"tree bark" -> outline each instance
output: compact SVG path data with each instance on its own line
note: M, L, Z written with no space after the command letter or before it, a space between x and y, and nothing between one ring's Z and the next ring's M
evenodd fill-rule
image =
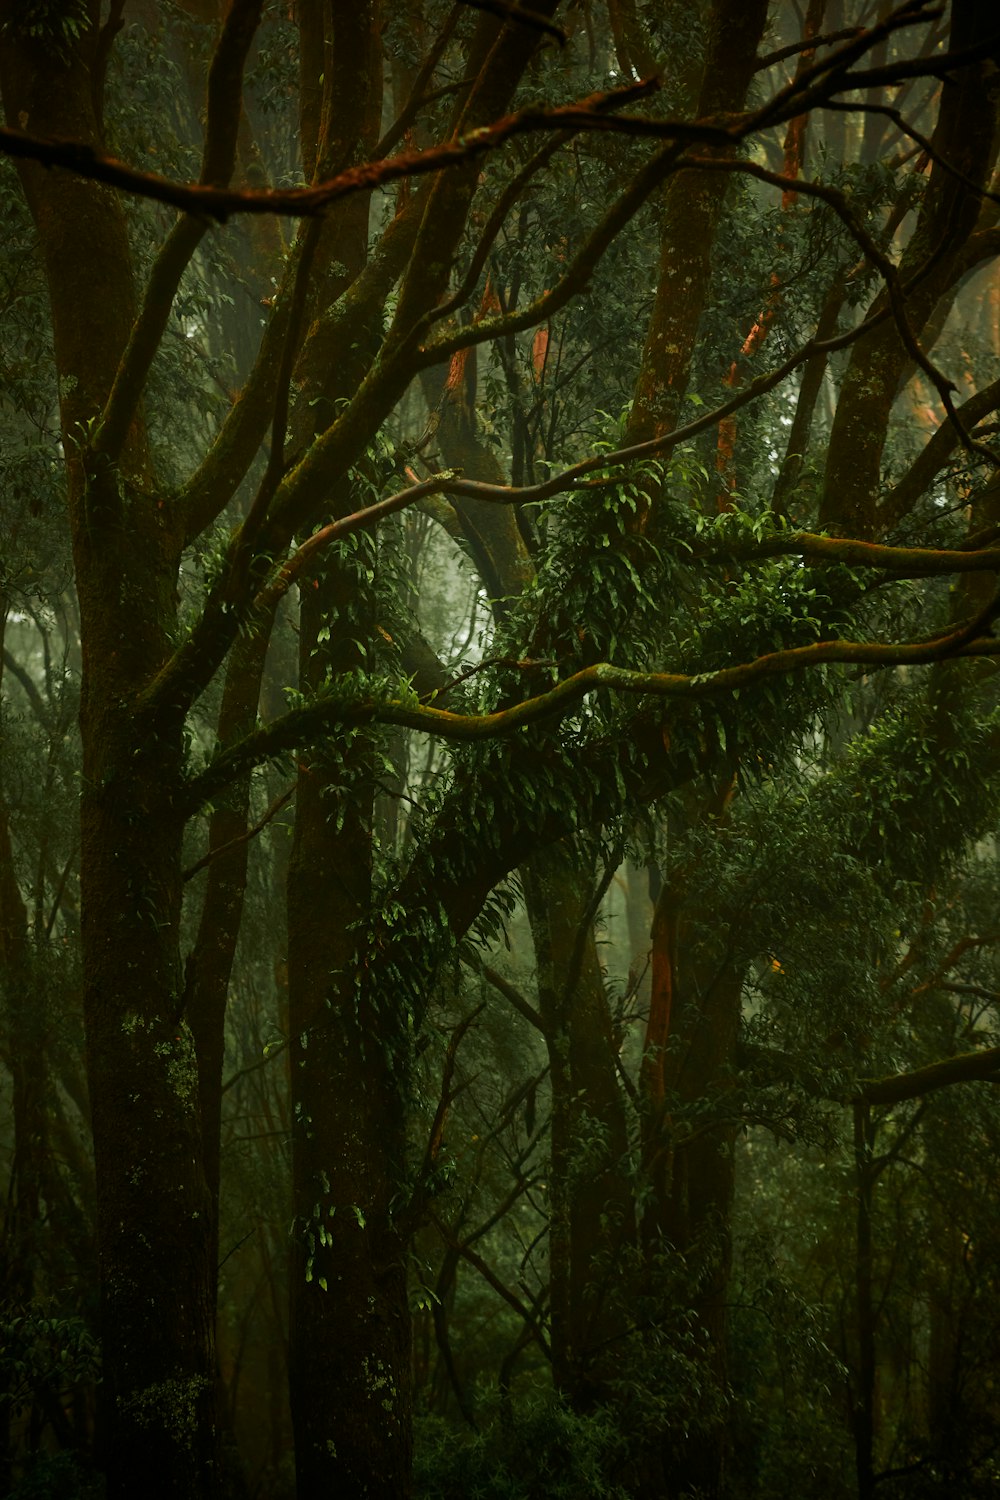
M203 1172L196 1064L179 956L182 820L174 805L183 770L184 747L179 715L141 716L138 695L170 653L180 539L169 507L157 504L141 419L127 433L119 465L83 467L83 441L108 396L135 313L130 258L123 211L115 194L66 174L24 165L20 172L46 264L58 366L83 657L80 724L83 753L81 809L81 908L87 1060L96 1168L104 1380L101 1389L108 1496L207 1497L217 1493L211 1201ZM96 88L98 34L94 26L57 50L8 26L0 54L5 111L13 123L101 147Z
M682 874L663 884L654 915L650 1020L642 1071L643 1159L649 1194L641 1225L647 1296L654 1296L662 1256L682 1256L689 1293L688 1308L706 1339L698 1358L705 1419L684 1431L665 1434L663 1464L678 1494L720 1495L724 1479L725 1437L721 1412L728 1397L728 1305L732 1258L732 1215L735 1180L734 1145L737 1127L728 1121L706 1122L685 1138L685 1126L675 1127L669 1108L720 1104L735 1060L739 1031L743 975L730 954L727 918L689 897Z
M291 1263L290 1381L299 1495L350 1494L390 1497L408 1495L410 1459L410 1328L406 1289L405 1236L397 1222L405 1201L405 1138L406 1015L397 993L371 984L372 821L374 813L373 744L362 734L349 746L309 754L300 774L288 891L290 1046L293 1119L293 1187L295 1210ZM359 565L334 561L305 589L300 625L302 685L316 685L326 671L347 671L357 637L367 637L366 588L359 582L370 551L366 542Z
M579 848L565 840L537 853L524 868L523 877L537 964L539 1011L544 1022L552 1090L550 1264L551 1334L554 1379L558 1388L582 1411L609 1397L609 1382L631 1315L622 1279L623 1259L635 1242L635 1211L627 1169L629 1139L627 1118L616 1063L617 1051L594 932L591 882L583 877L588 865Z
M855 1257L855 1311L858 1357L854 1411L854 1430L857 1494L859 1500L870 1500L875 1491L874 1451L875 1447L875 1393L876 1367L872 1216L875 1181L873 1162L874 1134L869 1106L857 1102L854 1106L854 1132L856 1219Z

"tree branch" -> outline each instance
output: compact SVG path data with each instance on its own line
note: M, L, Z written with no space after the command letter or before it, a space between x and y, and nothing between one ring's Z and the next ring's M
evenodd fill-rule
M209 850L205 855L194 864L183 871L182 878L186 883L215 860L232 849L253 839L274 819L295 793L297 784L293 784L287 791L274 800L263 816L243 834Z
M512 1007L538 1031L544 1036L550 1036L549 1029L540 1013L521 993L517 988L490 966L483 965L478 969L482 975Z
M460 0L460 3L476 9L485 11L502 19L517 22L537 29L555 38L561 48L565 46L568 40L567 33L539 12L509 0Z
M927 376L939 395L960 442L966 450L978 452L996 467L1000 462L984 445L973 440L963 424L952 400L952 392L957 389L955 382L946 377L923 351L909 323L905 305L905 292L896 266L882 250L857 216L847 195L831 186L774 172L754 162L715 158L686 157L680 166L748 175L781 189L783 193L793 193L818 198L832 208L883 280L899 335L912 360ZM911 285L919 279L920 271L909 280Z
M459 1240L438 1217L432 1214L432 1219L446 1245L453 1249L472 1265L502 1299L520 1315L547 1356L551 1360L551 1348L533 1313L517 1295L502 1283L486 1262L467 1244Z
M989 637L969 639L970 624L966 622L940 636L917 642L888 643L829 640L769 653L745 663L705 673L640 672L601 663L581 669L547 691L503 709L479 715L465 715L402 699L347 701L341 698L324 698L286 714L219 755L207 768L188 782L183 804L189 816L238 776L254 766L303 745L320 740L338 727L389 724L415 729L455 743L493 740L562 714L594 692L604 690L645 697L696 700L731 693L763 679L823 664L862 665L883 668L900 665L923 665L949 658L1000 655L1000 641Z
M958 441L958 428L948 421L940 426L906 472L897 482L876 512L878 526L883 533L899 523L907 515L947 462ZM984 418L1000 408L1000 379L996 379L956 408L963 426L973 427Z
M839 41L853 40L862 35L863 28L851 27L813 37L807 37L779 48L757 59L755 72L764 71L789 58L797 56L805 51L815 51Z
M953 1084L969 1081L995 1081L1000 1070L1000 1046L942 1060L916 1070L876 1080L865 1080L856 1097L861 1102L871 1105L890 1105L920 1097Z
M335 202L359 192L369 192L398 180L461 165L521 134L554 130L593 130L706 143L730 142L732 132L726 127L707 122L655 121L632 117L620 120L604 111L633 103L660 88L659 79L651 79L587 97L571 105L552 108L532 107L504 117L487 126L421 151L410 151L352 167L319 184L293 189L261 190L224 189L207 183L183 183L139 170L79 142L36 137L19 130L0 128L0 154L36 161L48 167L63 167L82 176L223 224L235 214L275 214L301 218L318 214Z
M465 163L520 134L549 130L598 131L687 144L729 145L827 103L834 94L895 84L909 77L932 76L990 57L996 46L996 37L960 50L913 61L900 60L886 66L852 74L850 64L894 31L939 18L941 11L903 6L884 22L864 32L806 70L759 109L724 121L661 120L639 116L616 117L603 111L633 103L661 87L656 77L555 108L530 107L434 147L360 164L316 185L289 190L243 191L218 188L209 183L186 184L138 170L77 141L37 137L20 130L0 127L0 153L57 167L222 223L235 214L277 214L303 218L318 213L342 198L358 192L368 192L393 181Z
M954 178L976 197L1000 204L1000 194L976 182L952 163L937 150L932 139L915 128L903 115L901 111L890 106L867 102L853 102L848 104L831 101L821 107L832 111L845 112L860 112L866 114L882 116L891 120L900 132L910 138L929 159Z
M172 227L153 264L141 309L134 324L102 416L91 445L93 452L114 460L120 455L144 390L148 374L170 316L181 277L209 225L205 217L186 214ZM234 0L223 26L209 70L206 131L199 191L225 188L235 167L245 62L261 18L264 0Z

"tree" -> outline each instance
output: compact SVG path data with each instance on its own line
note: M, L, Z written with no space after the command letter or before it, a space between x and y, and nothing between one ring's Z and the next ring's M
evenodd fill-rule
M407 1253L438 1189L455 1054L447 1054L428 1147L413 1158L414 1072L449 966L520 868L538 965L537 1007L551 1097L550 1347L557 1384L582 1411L609 1402L640 1304L649 1348L679 1354L655 1287L665 1257L683 1267L701 1343L691 1362L725 1404L734 1142L745 1116L711 1104L738 1065L742 1007L760 947L738 941L739 909L700 887L696 861L740 816L736 790L800 760L849 669L929 668L920 766L958 766L957 724L975 721L969 785L988 781L996 539L991 421L1000 394L987 359L968 358L965 400L934 347L998 246L993 196L998 30L981 5L958 0L944 17L911 3L824 30L824 6L810 5L800 37L780 6L588 7L559 19L559 6L300 6L293 23L258 0L184 7L181 31L153 11L126 28L123 5L66 2L1 11L2 148L16 161L48 300L80 651L80 931L101 1286L105 1454L110 1494L216 1495L221 1487L215 1339L225 1024L255 835L278 815L286 784L259 805L265 767L293 765L294 829L287 872L287 1019L293 1212L289 1373L299 1491L405 1495L412 1457ZM592 922L639 820L682 856L659 861L646 1036L629 1068L602 978ZM723 1484L721 1418L687 1441L671 1426L636 1441L635 1491ZM137 127L137 74L115 56L141 46L177 80L176 170L160 177ZM418 510L474 576L445 601L446 630L406 576L419 544ZM26 922L13 845L1 848L10 1023L22 1048ZM959 794L919 875L927 887L987 824L962 824ZM914 389L936 402L936 431L895 427ZM477 651L441 649L473 607L483 622ZM412 735L436 740L423 784L403 770ZM263 317L257 342L225 307L237 287ZM840 156L812 140L820 111L843 124ZM872 779L862 807L881 818L897 794ZM245 227L267 214L297 225L290 239ZM815 792L820 805L851 779L850 759ZM640 326L623 280L653 288ZM404 829L386 809L394 794L417 797ZM200 115L198 184L182 167ZM948 603L912 579L957 580ZM230 381L234 394L218 411L205 393ZM903 754L917 711L885 754ZM298 673L281 682L297 630ZM4 602L19 625L24 584ZM22 656L19 690L38 691ZM281 137L296 120L296 161Z

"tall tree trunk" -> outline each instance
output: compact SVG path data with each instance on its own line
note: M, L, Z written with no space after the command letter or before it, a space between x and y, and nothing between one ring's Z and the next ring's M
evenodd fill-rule
M726 921L688 898L681 876L663 885L654 917L650 1019L641 1079L643 1103L643 1154L649 1195L641 1226L648 1294L654 1294L662 1257L682 1256L690 1298L688 1308L706 1340L698 1355L704 1420L666 1435L665 1467L678 1494L720 1495L725 1457L724 1406L728 1396L727 1313L732 1262L735 1127L724 1119L689 1131L681 1124L677 1134L667 1106L705 1105L722 1096L728 1069L734 1065L741 1009L742 974L729 953Z
M82 638L81 916L88 1074L95 1153L103 1347L103 1432L109 1496L206 1497L217 1493L214 1376L212 1210L202 1165L197 1071L180 967L181 817L174 804L184 767L180 715L142 716L138 696L170 652L179 544L170 507L157 505L141 422L133 422L119 465L82 467L81 439L102 409L130 330L134 306L128 241L120 203L108 189L25 164L20 174L38 231L51 294ZM45 39L18 38L16 26L5 25L0 57L5 112L13 124L101 147L99 39L95 26L54 53Z
M524 868L523 876L537 964L539 1009L545 1028L552 1091L550 1269L553 1371L557 1387L577 1406L586 1410L608 1394L608 1380L631 1316L623 1284L623 1258L634 1243L635 1213L627 1171L628 1125L616 1061L617 1050L595 938L592 882L585 878L587 863L579 849L564 841L539 852Z
M875 1491L875 1385L876 1377L875 1310L873 1291L873 1249L872 1216L876 1172L873 1165L874 1133L870 1107L858 1102L854 1106L854 1139L856 1218L855 1261L855 1307L857 1346L857 1370L853 1418L858 1500L870 1500Z
M408 1028L398 995L387 988L374 993L370 981L374 775L372 742L361 734L352 743L310 754L301 767L288 887L290 1052L293 1123L293 1187L295 1207L291 1265L290 1381L299 1495L305 1500L324 1494L402 1497L410 1493L410 1328L406 1287L406 1241L397 1224L405 1189L404 1085ZM364 579L369 543L357 561L333 561L304 593L300 630L302 685L316 687L327 671L346 671L370 625Z
M40 1188L38 1154L44 1147L44 1061L41 1050L41 1020L32 1003L27 911L17 880L5 792L0 786L0 961L2 968L3 1060L12 1080L13 1156L0 1237L0 1283L4 1288L4 1301L14 1310L29 1304L33 1292L32 1242L39 1229ZM11 1367L0 1390L0 1493L9 1494L13 1477L13 1454L11 1450L11 1397L17 1376ZM5 607L0 627L7 616Z
M187 1021L178 947L180 826L165 790L178 776L181 747L160 735L136 736L133 717L95 709L84 721L84 779L81 869L88 1069L95 1149L101 1282L106 1456L110 1496L208 1497L216 1493L213 1206L202 1164L197 1065L193 1038ZM118 690L91 681L90 704L114 703Z

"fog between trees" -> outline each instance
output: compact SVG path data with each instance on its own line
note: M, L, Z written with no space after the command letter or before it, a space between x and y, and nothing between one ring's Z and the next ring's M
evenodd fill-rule
M997 910L1000 309L997 278L1000 21L986 3L551 3L4 0L0 5L0 600L3 637L0 760L0 1153L0 1491L17 1497L345 1497L984 1497L1000 1485Z

